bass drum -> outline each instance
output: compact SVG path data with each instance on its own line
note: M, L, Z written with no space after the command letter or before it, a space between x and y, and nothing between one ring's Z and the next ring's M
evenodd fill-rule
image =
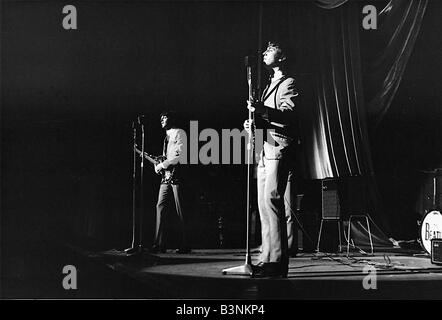
M432 211L427 213L421 224L421 242L423 247L427 253L431 254L431 239L436 238L442 239L442 214L438 211Z

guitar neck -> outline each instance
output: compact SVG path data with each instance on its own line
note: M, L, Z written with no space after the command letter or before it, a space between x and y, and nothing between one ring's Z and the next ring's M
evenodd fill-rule
M155 158L150 157L150 156L146 154L144 155L145 159L146 159L151 163L155 165L159 163L159 161L154 159Z
M144 153L144 158L150 162L155 165L159 163L160 162L158 158L159 157L155 157L150 155L145 152ZM137 148L135 148L135 150L138 154L142 155L142 152Z

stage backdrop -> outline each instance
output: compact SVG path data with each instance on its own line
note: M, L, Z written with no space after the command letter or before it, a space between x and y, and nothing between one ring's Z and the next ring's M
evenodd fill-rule
M407 210L414 191L401 175L413 168L440 166L441 81L437 81L442 70L440 59L440 2L431 1L432 9L426 11L421 32L419 26L425 8L424 1L391 1L388 11L381 11L379 31L361 30L361 3L349 2L331 9L320 7L313 2L292 1L259 3L249 2L142 2L108 1L78 2L79 30L67 31L62 28L62 5L55 1L2 1L1 40L2 237L9 240L5 250L12 252L35 240L51 243L70 241L76 235L93 237L95 243L126 245L130 244L132 204L132 122L141 112L147 116L148 147L153 153L160 152L163 135L157 118L162 109L175 108L191 120L198 120L200 128L240 128L246 116L247 83L245 79L244 56L254 53L266 40L281 37L291 42L294 53L293 70L303 94L300 108L308 120L303 123L308 178L363 176L377 178L383 201L372 201L378 194L373 181L361 187L369 197L366 205L374 219L386 233L411 234L415 224ZM224 212L225 228L233 232L231 246L242 246L244 239L244 167L193 166L189 175L190 204L203 203L191 218L197 230L217 229L218 214ZM146 222L153 222L158 179L150 171L146 178ZM205 244L204 231L195 235L195 244ZM387 210L369 208L383 203Z

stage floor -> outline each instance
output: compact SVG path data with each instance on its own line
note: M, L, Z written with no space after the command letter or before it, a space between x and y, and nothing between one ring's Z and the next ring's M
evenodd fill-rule
M123 252L115 249L96 252L70 245L70 249L86 263L85 268L102 266L111 271L106 277L107 281L112 281L112 274L119 279L126 278L137 284L136 298L157 299L442 299L442 267L432 264L428 255L402 250L393 251L389 250L380 251L376 250L374 255L363 255L352 252L348 257L344 254L312 253L302 253L294 258L290 258L289 273L286 279L255 278L245 275L222 274L223 269L243 265L245 261L245 251L238 249L204 249L194 250L189 254L176 254L172 251L154 255L145 253L141 255L129 256ZM258 254L255 250L252 254L253 263L257 261ZM127 297L127 293L122 293L122 297Z

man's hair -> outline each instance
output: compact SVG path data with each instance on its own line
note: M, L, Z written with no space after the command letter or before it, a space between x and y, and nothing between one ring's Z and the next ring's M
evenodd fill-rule
M178 116L175 110L165 110L160 114L160 118L164 117L163 116L167 117L170 125L177 125L178 123Z
M163 111L160 115L160 118L164 116L165 116L171 119L176 119L177 117L176 112L173 110L167 110Z
M279 55L279 58L284 59L282 60L286 61L290 55L290 51L288 46L284 43L280 41L276 40L271 40L270 42L269 40L267 47L272 47L276 49Z

